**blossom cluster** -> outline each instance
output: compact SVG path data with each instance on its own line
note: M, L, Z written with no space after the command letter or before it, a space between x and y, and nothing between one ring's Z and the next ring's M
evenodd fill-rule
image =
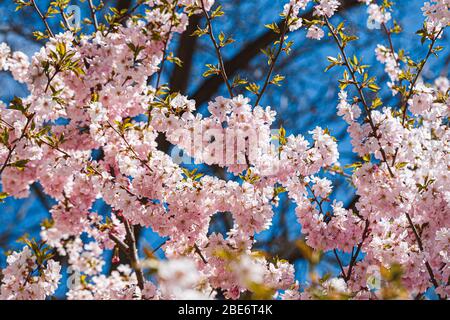
M448 241L449 228L447 215L449 211L449 174L448 170L449 130L444 121L448 116L450 102L448 98L449 81L445 78L439 78L432 87L419 82L416 87L417 93L408 101L409 110L421 119L420 125L403 126L400 117L395 117L392 108L385 107L380 111L373 111L372 116L378 129L378 137L371 136L369 124L360 124L357 120L360 113L358 106L347 104L344 91L341 95L339 112L349 124L348 131L351 137L354 151L362 157L369 154L382 161L381 148L385 153L388 161L375 164L371 161L363 163L354 172L352 180L355 185L359 199L356 205L360 216L370 225L370 235L364 243L362 248L367 255L354 274L355 287L359 287L365 280L365 274L368 265L391 265L396 262L409 267L404 270L403 283L412 293L418 294L429 286L429 278L424 260L435 270L440 270L433 275L441 286L437 289L445 296L449 294L446 284L448 277L448 244L441 243L443 234ZM448 94L445 101L435 102L441 94ZM420 232L420 245L416 240L415 232ZM391 166L392 176L387 170L387 165ZM416 228L410 228L411 222Z
M8 266L2 271L3 277L0 289L0 299L5 300L18 299L22 299L26 300L30 299L43 300L48 296L54 294L58 286L61 277L60 273L61 269L60 263L50 259L44 265L40 265L35 254L30 247L26 246L19 252L14 252L8 256L7 260Z

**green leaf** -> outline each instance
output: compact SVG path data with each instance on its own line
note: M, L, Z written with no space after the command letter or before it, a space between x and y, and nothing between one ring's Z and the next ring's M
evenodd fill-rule
M408 162L400 162L396 164L395 167L397 169L401 169L407 166L408 164Z
M223 16L224 14L223 10L222 12L222 7L220 4L211 14L211 18L213 19L217 17Z
M260 177L252 172L251 168L249 168L246 173L245 175L239 175L240 178L246 182L253 184L260 180Z
M225 46L234 42L236 41L230 37L226 37L224 33L222 32L221 31L218 37L219 39L219 47L225 47Z
M221 72L218 66L212 65L213 64L208 64L205 66L209 69L203 73L203 77L207 77L211 75L219 75Z
M203 28L205 29L198 27L200 26L197 26L197 30L194 31L191 35L191 36L195 36L200 37L208 33L208 29L207 28Z
M185 168L182 168L182 170L186 178L185 180L189 179L195 181L199 180L205 174L201 173L197 173L198 169L196 168L191 171Z
M175 64L179 67L181 68L183 64L183 63L181 59L177 57L174 57L172 53L167 57L167 59L168 61Z
M233 80L232 87L234 88L238 86L247 84L248 82L247 80L240 78L240 76L238 75L233 78Z
M281 126L278 133L278 139L281 146L283 146L287 144L286 134L286 130Z
M368 88L372 91L374 92L378 92L380 89L380 88L377 84L373 83L369 84Z
M281 86L281 83L279 83L285 79L285 77L283 76L278 74L273 77L273 79L269 82L272 84L279 86Z
M371 108L374 109L375 109L380 106L382 105L382 100L378 97L376 97L372 102Z
M221 31L218 37L220 42L222 42L225 38L225 33L224 35L223 31Z
M4 145L8 147L9 145L9 130L5 128L0 137L0 142Z
M30 160L24 159L23 160L19 160L15 162L9 164L9 166L16 168L21 171L23 171L25 169L26 165L29 161Z
M250 83L249 85L245 87L246 89L247 90L255 94L256 95L260 94L259 93L260 86L255 83Z
M59 55L61 56L59 57L64 57L66 55L67 51L66 46L64 42L58 42L56 46L56 50Z
M4 192L0 192L0 203L3 203L4 202L4 198L5 200L9 195L8 193Z
M362 163L360 162L354 162L356 163L350 164L345 166L344 168L349 169L347 168L351 168L355 170L356 169L362 167Z
M23 104L23 103L22 99L15 96L12 100L10 104L9 109L16 110L17 110L25 114L28 108L26 108Z
M273 31L278 34L280 33L280 30L278 26L274 21L273 23L269 24L265 24L265 27Z

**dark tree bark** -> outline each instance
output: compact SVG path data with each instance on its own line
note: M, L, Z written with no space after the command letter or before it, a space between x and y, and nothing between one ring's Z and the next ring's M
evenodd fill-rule
M186 92L191 72L193 63L193 59L197 46L198 37L192 36L191 35L195 30L201 19L201 15L194 15L189 18L189 24L186 31L180 36L178 47L176 55L183 62L182 67L174 66L172 73L170 77L170 87L173 92L179 92L182 94L186 94Z

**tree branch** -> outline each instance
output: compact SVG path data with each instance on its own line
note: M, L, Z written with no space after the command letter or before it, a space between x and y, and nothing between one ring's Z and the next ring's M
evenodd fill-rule
M281 35L279 41L279 46L277 51L274 57L272 58L271 56L270 66L263 86L261 90L258 94L256 99L255 106L259 106L258 105L264 93L265 92L270 81L270 78L272 74L277 60L283 49L283 47L287 31L288 31L288 25L291 13L292 13L292 6L291 6L283 24Z
M31 2L35 10L43 22L49 34L53 39L54 35L54 34L51 29L47 21L47 17L43 15L36 3L35 0L31 0Z
M230 85L226 71L226 69L220 49L220 48L215 38L212 26L211 18L205 8L204 2L205 1L201 0L202 10L205 17L207 21L208 31L209 35L214 46L219 63L220 67L220 72L224 82L226 85L231 98L233 98L233 93L231 85Z

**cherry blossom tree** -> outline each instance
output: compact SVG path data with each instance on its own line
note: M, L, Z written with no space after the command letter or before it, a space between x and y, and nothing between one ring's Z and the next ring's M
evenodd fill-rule
M449 296L449 271L448 261L450 196L449 169L449 80L443 76L428 84L420 77L426 63L444 49L438 44L450 22L450 2L446 0L426 1L422 9L424 18L417 40L428 46L424 59L415 62L404 50L393 46L392 36L402 31L397 22L392 20L393 2L366 0L368 25L378 27L387 40L372 51L390 79L386 84L377 80L357 52L349 51L349 44L359 40L342 22L331 19L341 6L338 0L291 0L280 8L281 23L266 24L276 40L261 52L268 58L262 82L229 75L221 50L235 41L217 28L225 11L213 0L140 0L128 9L103 12L101 3L86 1L91 17L75 24L76 12L68 13L69 0L56 0L46 9L33 0L15 0L19 10L34 10L47 30L33 35L46 43L31 59L21 52L14 52L5 44L0 44L0 69L10 72L16 81L26 85L30 95L0 103L0 153L1 199L29 197L30 185L39 181L45 193L57 202L50 210L52 219L43 222L39 241L23 237L24 249L9 254L2 274L0 299L44 299L53 295L62 281L61 264L55 256L66 258L70 272L66 295L70 299L205 299L224 298L295 299L385 299L390 298L421 299L431 289L441 300ZM336 55L328 57L329 68L340 68L343 74L337 85L340 91L336 101L337 114L346 121L354 152L361 161L345 164L339 163L338 142L328 129L317 126L308 136L286 134L285 128L274 128L276 108L260 105L269 86L280 86L288 79L274 71L280 56L290 54L293 44L288 35L306 28L306 37L317 40L328 37L335 42ZM191 36L210 38L216 61L206 65L203 77L220 76L228 93L208 101L208 116L197 111L197 102L165 85L161 75L169 63L182 67L183 62L170 51L172 37L185 31L194 16L204 16L204 23L194 27ZM286 260L269 257L256 247L255 235L272 227L273 214L282 194L296 205L296 214L307 241L298 245L312 263L326 252L333 252L341 271L338 277L318 277L314 272L306 283L296 280L294 266ZM350 181L358 197L353 208L345 208L342 201L332 196L333 186L329 174L342 176ZM141 248L135 230L147 227L168 240L161 245L166 259L156 259L153 248ZM212 218L219 213L231 213L233 225L226 235L208 232ZM202 166L218 167L234 176L230 179L200 173ZM106 218L93 210L94 202L100 199L111 208ZM386 105L378 92L388 89L396 99L395 105ZM158 135L175 147L170 154L158 149ZM111 251L115 270L105 275L106 251ZM53 30L48 21L59 18L62 30ZM309 7L313 9L310 20L302 16Z

